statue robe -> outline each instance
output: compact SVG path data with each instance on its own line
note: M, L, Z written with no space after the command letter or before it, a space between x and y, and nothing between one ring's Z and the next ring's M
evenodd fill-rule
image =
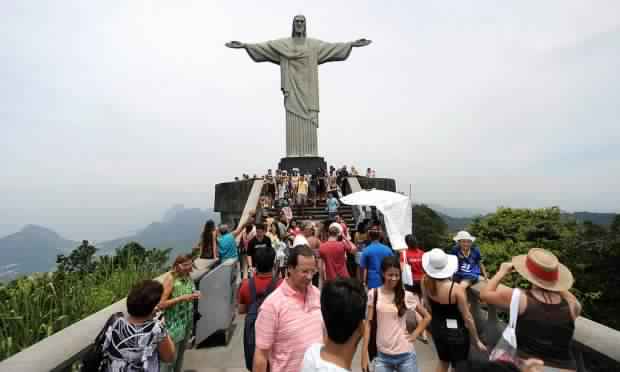
M281 87L284 97L284 104L286 111L286 148L287 156L318 156L317 141L318 115L319 110L318 76L318 65L327 62L346 60L350 54L352 47L351 43L329 43L309 38L285 38L256 44L246 44L246 51L255 62L271 62L280 65L281 75Z

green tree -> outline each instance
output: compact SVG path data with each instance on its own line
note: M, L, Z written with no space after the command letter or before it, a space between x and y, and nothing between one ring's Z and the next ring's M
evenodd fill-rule
M62 272L66 272L89 273L94 271L97 265L94 259L94 255L97 249L86 240L83 240L81 245L72 251L68 256L58 254L56 262L58 271Z
M620 214L616 214L612 223L610 227L610 231L611 233L616 235L620 235Z
M543 244L553 242L558 240L563 237L574 235L576 225L572 222L568 222L563 219L560 209L556 207L551 208L535 209L524 209L498 208L496 212L483 217L476 218L469 227L469 231L480 239L487 242L529 242Z
M608 233L607 229L603 226L595 224L591 221L588 220L583 222L581 226L579 226L579 232L581 239L586 241L593 240L604 238Z
M412 210L413 222L413 230L417 239L418 243L423 249L428 250L437 247L444 247L447 243L447 226L440 216L432 209L422 203L414 206Z
M620 330L620 293L617 289L620 285L620 277L616 273L620 263L620 220L616 218L609 231L602 226L587 221L578 225L574 219L560 213L559 207L543 209L521 209L499 208L496 213L475 219L468 230L477 237L487 269L492 273L496 271L500 264L519 254L526 254L531 247L540 247L548 249L558 256L559 260L571 270L575 279L573 290L584 306L584 316ZM528 286L526 282L517 275L506 279L506 285Z
M578 233L575 237L562 240L562 248L559 255L560 260L570 268L575 278L575 291L584 306L584 315L594 320L620 330L620 293L617 289L620 285L620 278L617 274L617 270L620 265L620 234L608 231L602 226L585 222L579 229Z
M116 267L120 267L124 268L134 264L149 265L154 269L162 269L169 260L169 255L172 249L170 248L162 250L156 249L147 249L137 242L130 242L122 247L116 249L116 254L111 259Z

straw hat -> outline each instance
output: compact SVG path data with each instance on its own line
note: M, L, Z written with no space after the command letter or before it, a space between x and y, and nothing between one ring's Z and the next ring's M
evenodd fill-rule
M477 239L471 235L470 234L469 232L462 230L463 231L459 231L453 238L454 241L457 242L461 240L468 240L472 242L472 243Z
M572 273L565 265L561 264L555 255L549 251L541 248L531 248L527 255L521 255L513 257L512 262L516 271L528 281L533 284L541 288L551 291L563 291L571 288L574 281Z
M450 277L457 271L458 265L458 260L456 256L447 254L442 250L438 248L435 248L430 251L423 254L422 259L422 265L425 272L429 277L436 279L445 279Z

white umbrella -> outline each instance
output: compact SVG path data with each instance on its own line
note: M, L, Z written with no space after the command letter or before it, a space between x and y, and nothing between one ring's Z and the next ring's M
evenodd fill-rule
M412 206L408 197L394 192L373 189L368 191L364 190L350 194L340 199L343 204L352 205L357 205L374 206L383 214L387 232L393 248L397 250L407 249L404 237L412 232Z
M376 206L397 203L408 199L408 197L398 193L381 190L373 189L371 190L364 190L349 194L340 199L342 203L349 205L355 205Z

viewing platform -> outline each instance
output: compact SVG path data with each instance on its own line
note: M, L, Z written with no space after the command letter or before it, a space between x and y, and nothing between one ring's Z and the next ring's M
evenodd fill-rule
M202 260L191 277L199 284L203 295L198 307L202 317L197 323L196 332L199 345L186 351L183 370L199 372L246 371L243 348L244 317L236 314L238 275L236 268L229 264L216 265L214 261ZM0 363L0 372L19 372L75 371L75 367L83 356L92 346L94 339L110 315L119 311L126 312L125 300L121 300L50 336L5 360ZM578 372L620 371L620 332L588 319L581 317L575 321L574 347L573 351L578 363ZM496 343L505 325L497 316L504 310L479 302L479 292L484 285L482 281L470 289L468 297L476 324L482 339L490 351ZM229 218L237 217L242 220L257 208L263 185L263 180L243 181L244 185L236 185L245 199L229 203ZM420 371L433 371L438 359L430 337L428 345L416 340L417 363ZM365 177L350 177L347 181L350 192L361 190L363 182ZM357 217L358 207L354 207L344 215L349 223ZM357 351L352 367L354 371L360 371L361 350ZM472 345L471 359L485 359L489 354L477 352Z

